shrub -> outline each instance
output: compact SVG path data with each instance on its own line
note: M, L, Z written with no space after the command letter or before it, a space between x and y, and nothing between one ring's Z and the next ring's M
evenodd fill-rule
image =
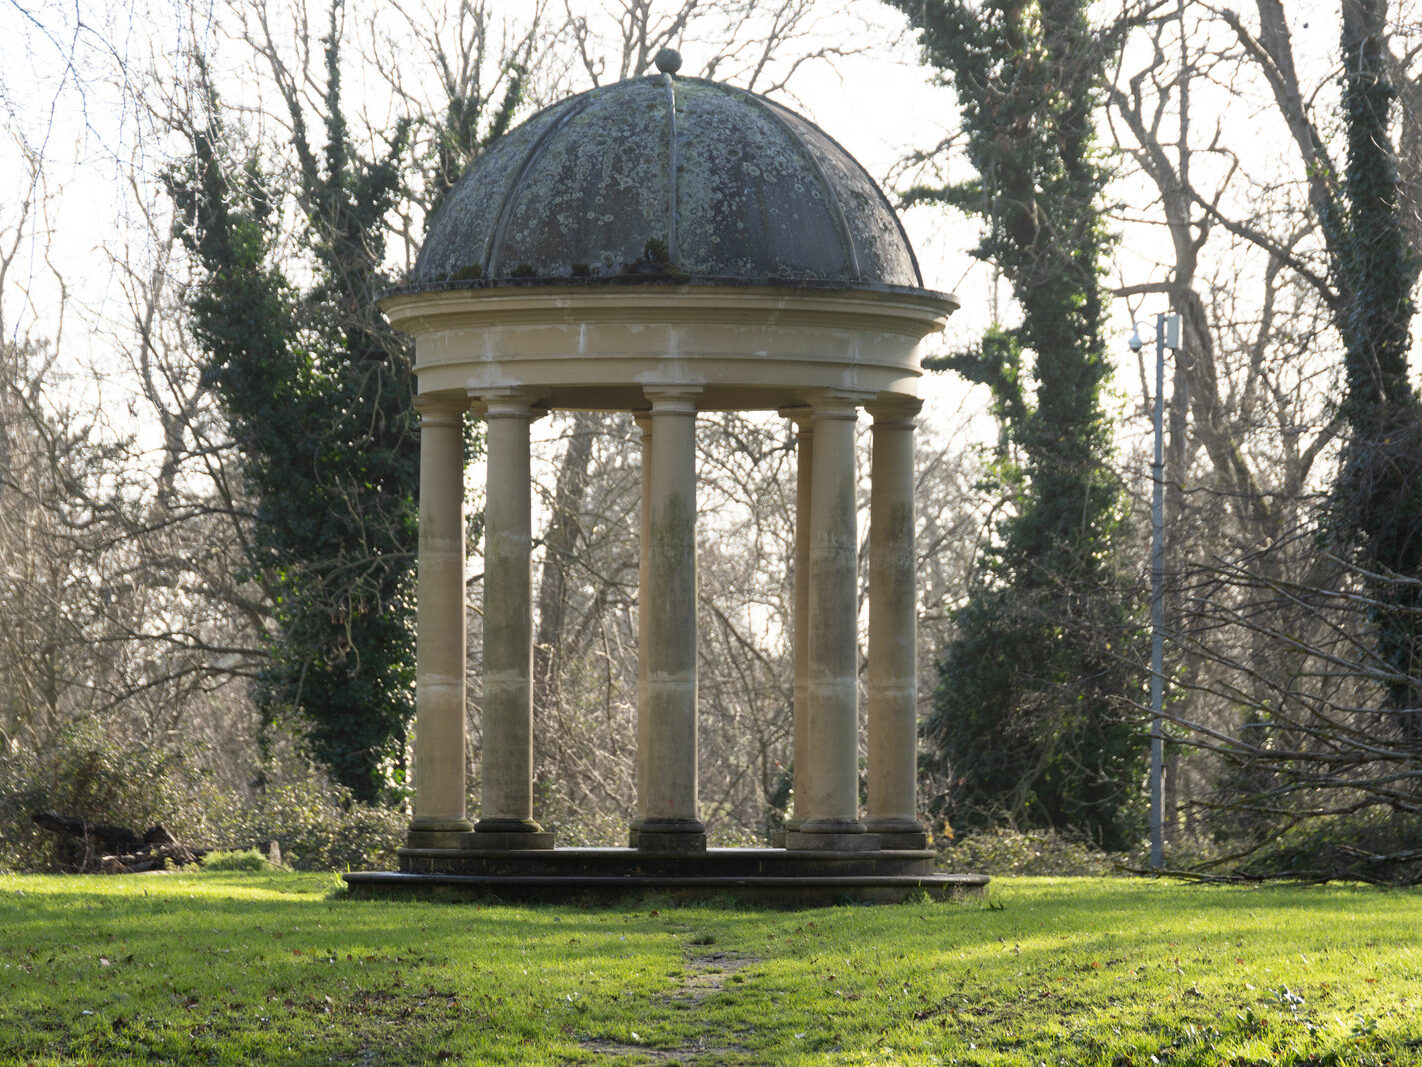
M136 749L119 744L92 720L78 720L66 727L52 746L38 752L17 751L9 755L0 782L0 871L71 872L84 868L84 842L39 829L32 821L34 811L49 810L95 822L124 826L140 834L159 823L187 845L266 854L271 841L278 841L284 865L300 870L394 867L396 848L403 843L407 820L402 812L364 806L297 757L287 753L270 772L278 783L254 794L222 792L190 770L179 754L159 749Z
M549 804L550 810L539 820L545 829L553 832L558 847L625 847L628 843L628 824L624 817L614 812L591 810L577 812L568 807L560 811Z
M272 841L278 842L283 866L302 871L395 867L395 849L403 845L408 819L402 812L358 804L347 789L332 784L318 772L309 769L301 778L269 786L254 798L228 799L213 819L210 842L219 847L267 852Z
M1118 858L1083 840L1052 830L1043 830L1026 833L1011 829L1000 828L967 835L940 851L940 863L955 871L1002 875L1068 876L1093 876L1116 873Z
M764 848L768 846L770 831L742 826L727 820L708 825L708 843L709 847L734 848Z
M241 851L212 851L202 858L201 865L204 870L220 872L257 872L270 869L271 865L266 858L254 849Z
M7 760L6 773L0 776L0 869L37 872L74 871L84 866L84 843L81 839L60 837L33 824L34 812L48 810L94 822L121 825L141 834L160 823L179 839L192 842L201 836L202 810L199 793L177 754L155 748L131 749L120 745L91 720L75 720L63 730L53 744L40 752L18 751Z
M1416 885L1422 882L1422 816L1374 806L1358 812L1310 818L1259 845L1232 870L1235 875L1250 879L1277 878L1310 881L1347 880L1396 885Z

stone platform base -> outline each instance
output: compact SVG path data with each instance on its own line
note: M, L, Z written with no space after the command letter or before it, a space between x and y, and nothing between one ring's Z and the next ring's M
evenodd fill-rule
M601 902L652 893L685 900L727 897L752 903L796 907L852 902L897 902L922 892L935 899L953 899L981 893L990 879L984 875L934 873L931 850L883 850L846 852L773 849L708 849L704 852L669 854L617 848L520 851L408 848L400 850L400 872L354 872L343 875L352 892L360 895L411 894L492 897L504 900L577 901Z

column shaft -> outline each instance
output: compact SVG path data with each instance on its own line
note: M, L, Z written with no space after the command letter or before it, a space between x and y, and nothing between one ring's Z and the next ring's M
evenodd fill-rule
M787 830L798 830L804 819L805 797L812 788L810 783L815 761L810 757L807 740L810 698L809 615L810 585L810 518L813 472L813 424L808 413L794 417L797 433L797 476L794 542L793 631L793 658L794 680L792 717L794 802L792 816L787 823Z
M868 829L882 835L886 847L924 847L927 841L917 815L916 593L913 436L914 417L921 405L917 400L869 408L874 417L871 471L868 682Z
M641 484L639 522L638 635L636 802L632 831L632 845L636 846L636 835L647 816L648 808L647 794L649 771L648 766L650 717L648 707L648 658L650 623L649 595L652 462L652 417L648 414L636 416L635 422L640 432L641 454Z
M517 397L487 397L486 424L487 483L485 504L484 649L484 685L481 817L475 827L474 847L551 847L551 839L532 818L532 664L530 424L534 415L527 400Z
M803 823L787 840L794 847L854 848L872 846L869 841L857 845L849 835L863 835L864 825L858 820L857 715L857 544L855 513L855 422L858 410L854 400L824 395L813 402L814 453L810 508L810 544L808 720L805 739L811 771L804 795Z
M646 810L637 835L638 848L695 851L705 847L705 827L698 817L696 708L697 685L695 421L698 390L647 388L652 407L653 447L651 461L644 659L647 667L645 728L639 741L645 746L638 763L644 769Z
M456 847L461 833L471 828L466 816L466 661L465 538L463 503L462 402L425 401L420 402L420 481L418 563L416 710L414 765L415 798L409 838L411 847Z

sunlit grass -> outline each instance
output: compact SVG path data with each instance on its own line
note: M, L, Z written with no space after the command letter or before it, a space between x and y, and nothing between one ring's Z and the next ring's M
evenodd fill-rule
M1422 895L1360 888L1229 888L1114 879L999 879L986 902L826 908L795 912L668 906L652 900L615 909L348 899L331 876L206 873L104 878L0 877L0 1062L336 1063L571 1062L1106 1064L1422 1064Z

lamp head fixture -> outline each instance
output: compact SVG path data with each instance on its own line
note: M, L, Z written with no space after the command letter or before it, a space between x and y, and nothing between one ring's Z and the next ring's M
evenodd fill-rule
M1177 351L1180 347L1180 315L1173 313L1162 313L1156 317L1155 328L1157 340L1162 347ZM1132 334L1127 343L1133 352L1138 353L1144 345L1140 332L1141 321L1132 324Z

